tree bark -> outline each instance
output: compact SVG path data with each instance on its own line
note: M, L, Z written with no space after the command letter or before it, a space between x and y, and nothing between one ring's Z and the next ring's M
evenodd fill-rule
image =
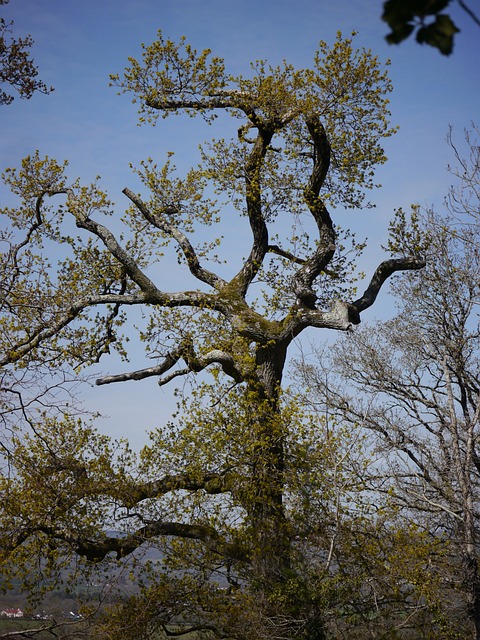
M247 392L256 395L257 410L252 427L254 439L252 450L252 502L246 506L252 521L253 548L252 566L255 578L268 589L284 581L290 565L290 539L284 507L284 448L285 428L282 422L279 394L286 354L286 345L273 342L259 346L256 355L258 379L251 383Z

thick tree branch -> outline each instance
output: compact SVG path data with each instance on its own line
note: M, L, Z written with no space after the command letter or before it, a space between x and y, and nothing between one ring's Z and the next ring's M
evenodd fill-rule
M187 366L186 368L178 369L165 376L160 378L156 383L160 386L164 386L170 383L174 378L185 376L192 372Z
M273 128L269 129L259 128L256 140L247 160L245 173L246 187L246 200L248 217L253 237L253 244L250 253L241 270L235 277L233 281L241 296L245 296L249 286L261 267L268 249L268 229L262 212L261 195L261 170L268 147L275 132Z
M51 318L47 324L43 324L30 332L28 337L12 346L11 349L0 358L0 366L2 366L18 361L46 340L60 333L60 331L78 317L81 312L91 306L111 304L131 305L144 304L149 300L142 292L129 295L108 294L88 297L83 299L63 310L58 312L58 318L56 321Z
M122 247L109 229L90 218L77 208L75 199L72 189L55 191L49 194L67 194L68 198L69 208L76 220L77 227L85 229L99 238L108 250L119 262L124 267L125 271L148 297L148 302L169 307L186 306L191 306L195 307L204 306L214 307L214 298L210 295L195 291L189 292L170 293L159 290L153 282L146 276L127 251ZM218 284L225 284L222 280L213 274L211 274Z
M304 192L305 201L317 225L319 236L319 241L315 251L295 274L293 278L293 289L299 301L308 308L314 309L317 297L312 287L314 280L323 271L333 258L336 246L336 238L332 220L324 202L320 199L319 194L328 172L330 161L330 145L324 128L317 116L313 115L306 118L306 124L314 146L313 159L314 163L307 187Z
M93 220L86 215L76 205L75 198L71 190L67 190L69 209L75 218L77 227L85 229L100 239L108 250L118 261L124 268L126 272L144 293L156 298L162 295L155 285L141 269L131 255L119 243L111 231L103 225Z
M221 366L225 374L232 378L235 382L239 383L244 381L244 375L237 366L233 357L228 353L218 349L214 349L203 356L198 356L194 353L193 344L190 344L188 349L184 352L183 356L191 371L198 372L213 364L217 364Z
M219 364L225 373L232 378L235 382L239 383L244 381L244 376L240 370L236 365L232 356L226 352L216 349L212 350L203 356L197 356L194 351L192 342L189 340L183 343L179 348L167 354L163 362L156 366L130 372L108 376L97 379L96 384L102 385L133 380L140 380L154 376L161 376L168 371L177 363L180 358L183 358L188 366L187 368L175 372L165 379L160 379L158 384L163 385L174 377L181 375L185 375L191 372L198 372L213 364Z
M158 213L152 213L139 197L126 187L123 192L134 204L148 222L176 240L184 255L191 273L199 280L217 289L221 288L227 283L212 272L201 267L199 260L193 247L184 233Z
M175 630L170 629L167 625L163 624L162 626L162 630L166 637L180 638L183 636L190 634L195 634L198 632L212 631L217 637L225 637L224 633L220 631L215 625L204 623L198 624L193 624L186 627Z
M88 218L76 205L72 189L43 192L36 200L36 215L37 221L32 227L27 238L19 247L27 243L30 236L42 223L41 213L40 209L45 195L67 194L68 198L69 209L75 218L77 226L86 230L98 237L104 244L109 252L122 264L126 274L139 286L141 292L127 295L123 294L104 294L88 296L71 305L55 314L56 318L50 318L48 324L43 324L31 330L26 338L13 345L9 351L0 358L0 366L16 362L37 347L43 342L56 335L80 315L82 311L92 306L111 304L116 305L117 312L120 305L157 304L167 307L190 306L196 307L207 306L211 308L216 308L216 300L211 295L195 291L170 293L161 291L155 285L143 272L128 252L122 248L112 233L104 226Z
M412 257L406 257L404 258L392 259L382 262L376 270L367 288L361 297L351 304L359 314L366 309L373 305L381 288L386 280L393 274L398 271L413 270L419 270L425 267L426 263L425 260Z
M159 536L171 536L190 539L200 540L206 542L218 539L220 534L212 527L207 525L193 524L187 524L175 522L155 522L147 525L123 539L115 539L120 543L117 549L111 549L116 551L118 557L123 557L130 554L140 546L147 540Z
M287 317L284 323L284 327L281 335L291 335L295 337L304 329L308 327L312 327L346 331L351 330L354 324L358 324L360 321L357 311L351 304L337 299L333 304L331 310L327 311L304 309L291 320Z
M170 111L191 110L201 112L217 110L224 110L233 109L238 110L244 113L254 127L258 127L262 125L262 120L257 115L254 108L255 102L255 97L244 91L230 90L226 89L212 93L197 94L196 98L159 99L154 96L149 96L147 91L145 97L145 102L146 106L152 109L163 111ZM282 117L278 119L277 125L283 127L295 117L296 112L291 110Z
M197 307L208 306L213 309L223 305L217 304L216 298L200 292L177 292L173 293L157 291L157 295L153 296L149 293L140 292L128 295L110 294L105 294L94 296L90 296L79 301L58 312L58 320L51 319L30 332L29 336L12 346L0 359L0 367L18 361L48 339L59 334L63 328L67 326L89 307L111 304L116 305L129 305L156 304L171 308L183 306Z
M178 361L181 357L182 353L182 349L177 349L167 354L162 363L156 366L114 375L105 376L96 380L96 385L100 386L113 383L134 380L138 381L149 377L161 375L172 368Z
M207 542L219 539L219 534L213 527L206 525L159 521L147 524L129 535L122 537L103 536L95 540L47 525L40 525L36 527L31 527L25 538L37 532L43 533L53 539L65 542L79 555L92 562L101 562L109 553L115 553L118 559L129 555L150 539L162 536L171 536L180 538L193 539Z
M217 96L187 100L181 99L160 100L147 94L145 98L145 103L149 108L161 111L195 110L200 112L208 110L219 110L233 108L241 108L232 100Z
M204 87L201 92L192 87L189 91L190 97L184 97L163 99L148 95L149 90L146 86L144 93L145 104L150 108L162 111L165 110L179 110L190 109L202 111L220 109L238 109L247 114L251 112L252 108L251 101L251 95L244 91L232 89L219 89L218 86L214 92L211 88L206 91ZM171 95L187 90L185 85L182 89L178 88Z
M193 476L187 473L177 474L168 474L160 479L144 483L137 483L130 487L124 492L122 491L122 502L125 507L131 508L138 504L144 500L158 498L170 492L179 490L190 491L203 491L210 495L215 495L228 492L231 488L228 479L228 470L222 473L208 472Z

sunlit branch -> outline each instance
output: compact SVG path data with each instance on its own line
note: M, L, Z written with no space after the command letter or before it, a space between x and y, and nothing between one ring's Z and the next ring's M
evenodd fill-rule
M96 380L96 385L104 385L119 382L123 382L131 380L141 380L149 377L161 375L173 367L181 357L182 353L182 349L178 349L167 354L162 363L156 366L114 375L105 376Z
M222 98L202 98L191 100L180 99L174 100L161 100L147 95L145 99L145 103L149 108L162 111L193 110L201 111L210 110L234 108L240 108L230 100L226 100Z
M160 386L164 386L168 384L176 378L185 376L191 373L191 368L181 368L183 369L178 369L163 377L159 378L157 384Z
M280 336L287 340L298 336L302 330L308 327L312 327L344 331L350 331L354 325L360 322L358 313L354 307L349 303L340 300L336 300L329 311L322 311L317 309L301 308L292 319L288 316L282 321L283 327Z
M145 105L151 109L163 111L170 111L191 110L200 112L218 110L224 110L233 109L241 111L246 115L254 127L261 126L261 120L256 115L254 106L255 102L255 98L247 92L231 90L225 90L203 95L198 94L196 98L188 99L184 98L172 99L159 99L154 96L148 96L148 89L145 93ZM290 110L277 124L280 126L284 126L294 118L297 113Z
M213 364L217 364L221 366L224 373L239 383L244 380L244 376L240 370L236 365L233 357L226 352L216 349L212 350L203 356L197 356L193 350L193 345L189 345L190 349L186 350L183 357L189 366L191 371L198 372Z
M426 502L429 506L433 507L436 511L441 511L446 513L450 515L459 521L463 522L463 514L456 512L449 508L444 504L438 502L428 498L425 492L421 494L410 489L405 489L406 493L411 496L416 498L423 502Z
M176 377L193 372L200 372L210 365L217 364L221 366L224 373L239 383L244 380L244 376L235 363L233 358L230 354L215 348L203 356L196 355L190 340L186 340L176 349L167 354L162 363L156 366L125 373L107 376L97 379L96 384L102 385L133 380L140 380L154 376L161 376L168 371L177 363L180 358L183 358L188 367L174 372L165 378L159 379L159 385L162 386Z

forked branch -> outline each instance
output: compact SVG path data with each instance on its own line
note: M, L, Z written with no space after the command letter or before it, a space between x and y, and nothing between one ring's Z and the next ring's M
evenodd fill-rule
M163 216L157 213L152 213L142 200L128 188L124 188L123 192L134 204L148 222L176 241L181 249L184 255L190 271L197 279L217 289L221 288L227 283L214 273L202 267L197 256L194 248L184 233Z
M316 223L319 235L319 239L316 249L297 271L293 278L293 285L294 291L299 301L308 308L314 309L317 297L313 289L313 282L327 266L333 258L336 250L336 238L332 220L323 200L319 197L320 191L326 178L330 164L330 157L331 151L326 132L318 117L312 115L306 118L306 124L314 146L313 161L313 166L309 181L304 193L305 201Z
M211 365L217 364L221 366L222 370L237 383L243 382L245 378L242 372L231 355L219 349L214 349L203 356L196 355L190 340L185 340L179 348L168 353L159 365L130 372L107 376L97 379L96 384L102 385L133 380L141 380L149 377L156 376L160 377L159 382L160 387L169 382L173 378L193 372L199 372ZM165 378L161 378L161 376L169 371L173 368L180 358L183 358L188 367L174 372Z

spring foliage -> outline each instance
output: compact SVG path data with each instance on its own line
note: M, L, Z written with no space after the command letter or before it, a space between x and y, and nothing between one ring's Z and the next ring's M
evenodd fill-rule
M166 126L156 119L175 115L200 116L213 126L234 119L233 135L201 145L201 163L180 177L170 153L162 166L149 158L134 170L143 191L122 190L129 204L121 220L98 180L89 186L68 178L66 165L36 153L3 174L5 183L19 199L19 206L1 211L11 226L2 236L1 361L5 439L1 534L4 572L23 566L25 583L32 596L63 579L74 558L76 570L69 574L69 589L74 587L79 571L133 573L136 589L110 597L107 620L96 629L105 637L129 637L182 620L201 633L240 638L321 638L333 625L340 629L372 622L379 591L394 620L401 591L399 575L382 573L377 586L370 588L368 561L379 568L398 561L401 548L414 536L421 557L424 541L412 531L397 531L380 511L374 518L362 481L362 470L370 461L358 453L349 434L336 425L311 417L281 386L289 345L307 327L348 331L373 302L386 279L394 272L422 268L425 262L413 250L380 263L363 294L356 299L354 257L364 246L334 224L329 208L366 206L365 192L374 187L374 168L386 160L381 141L395 131L389 124L388 97L391 87L386 71L370 51L353 49L353 39L339 36L331 48L321 42L311 69L297 70L287 63L273 68L264 61L253 63L249 77L228 75L222 60L194 50L183 39L177 44L160 35L113 83L139 105L140 122ZM97 378L98 385L156 377L161 386L189 377L191 386L177 389L178 416L152 432L150 442L137 454L124 442L112 443L76 412L75 384L114 350L127 362L130 348L138 351L138 338L154 361L152 366ZM222 225L233 219L251 230L246 255L235 264L222 244ZM173 279L163 265L173 254L190 278L186 290L164 290ZM386 541L364 559L355 550L353 566L344 560L360 538L365 540L379 530ZM162 562L154 562L147 553L152 546L161 552ZM410 565L409 588L422 561ZM129 319L136 307L141 313L135 328ZM388 549L388 539L396 540L396 560ZM430 598L424 587L418 597Z

